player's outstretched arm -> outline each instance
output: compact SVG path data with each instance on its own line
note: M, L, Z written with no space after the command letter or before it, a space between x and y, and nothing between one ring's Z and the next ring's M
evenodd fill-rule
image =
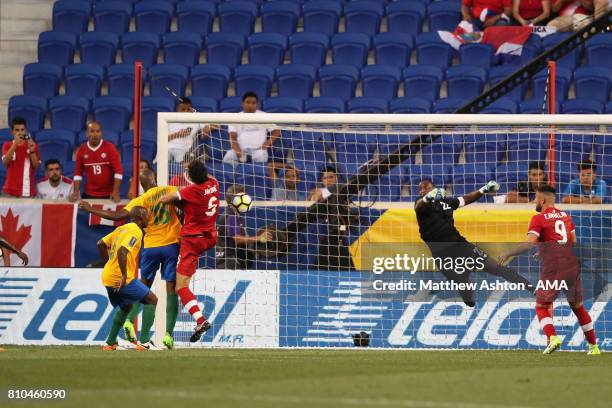
M0 237L0 247L7 249L15 253L22 261L22 265L27 265L29 261L29 260L26 254L20 250L6 239Z
M79 209L88 213L96 215L109 220L116 221L125 220L129 219L129 212L124 209L117 211L111 211L93 207L91 204L85 201L81 201L79 204Z
M178 192L173 192L167 194L160 198L160 202L164 203L165 204L176 204L180 202L181 201L180 196Z
M463 205L467 205L479 200L482 196L488 193L497 192L500 187L496 181L492 180L485 185L479 189L472 192L462 197L466 203Z
M537 242L539 238L535 234L529 233L525 242L522 243L514 248L499 256L498 261L501 264L505 264L508 259L512 257L529 251Z

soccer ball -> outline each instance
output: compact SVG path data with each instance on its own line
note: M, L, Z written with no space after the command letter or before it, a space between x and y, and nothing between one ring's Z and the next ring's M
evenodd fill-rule
M234 208L240 213L245 213L249 211L252 205L252 198L248 194L244 193L239 193L232 198L231 203Z

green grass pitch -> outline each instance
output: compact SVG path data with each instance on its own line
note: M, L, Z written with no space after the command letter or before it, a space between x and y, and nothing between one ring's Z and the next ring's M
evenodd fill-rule
M182 349L160 352L139 352L135 351L103 352L97 347L8 347L0 355L0 406L84 407L265 407L422 407L427 408L610 407L612 372L612 355L588 356L584 353L560 352L544 357L537 351L425 351L403 350L272 350ZM59 388L68 390L67 399L61 402L9 402L5 396L8 388Z

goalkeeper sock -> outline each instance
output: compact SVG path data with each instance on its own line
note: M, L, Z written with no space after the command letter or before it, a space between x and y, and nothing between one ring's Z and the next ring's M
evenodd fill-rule
M141 330L140 335L140 342L143 343L150 341L150 330L153 324L155 316L155 311L156 305L148 304L143 305L143 313Z
M112 323L106 342L109 345L113 345L117 343L117 336L127 317L128 313L119 308L117 309L113 318Z
M543 331L547 337L548 340L552 336L556 336L556 332L553 324L553 320L551 315L549 311L549 303L546 304L536 305L536 314L537 316Z
M596 344L596 337L594 329L593 323L589 314L586 310L582 304L579 308L572 308L573 313L575 314L583 331L585 337L589 344Z
M194 295L191 290L187 287L183 287L176 292L180 298L182 303L185 308L192 316L196 321L196 323L199 325L205 322L205 318L200 309Z
M179 309L178 304L178 295L174 293L170 294L167 294L166 307L166 332L172 336L173 332L176 322L178 314Z
M141 304L139 303L135 303L132 308L130 312L127 317L127 320L133 323L136 317L139 313Z

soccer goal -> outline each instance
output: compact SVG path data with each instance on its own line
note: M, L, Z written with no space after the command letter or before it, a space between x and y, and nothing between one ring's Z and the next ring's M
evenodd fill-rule
M456 348L539 348L547 343L533 310L533 293L470 265L454 265L469 274L476 307L467 306L454 286L449 285L422 239L414 205L428 182L443 190L447 196L464 197L495 179L500 188L453 212L455 228L490 259L495 259L509 247L525 240L528 224L535 212L534 195L539 184L551 184L556 188L557 206L571 215L576 226L584 301L594 321L601 347L612 349L612 308L609 303L612 260L608 248L612 241L612 132L612 115L451 115L162 113L158 114L157 171L160 184L186 185L185 164L192 160L204 160L210 174L220 182L222 201L219 220L220 244L200 259L200 270L193 279L194 291L212 327L197 346L256 347L353 347ZM567 350L584 348L581 329L561 294L555 304L554 318ZM512 258L506 266L536 284L540 265L533 252ZM255 201L247 213L239 213L223 200L243 191ZM178 345L187 345L192 323L189 314L180 313L175 339ZM251 238L240 246L231 237L236 234ZM163 327L163 307L159 307L158 323Z

